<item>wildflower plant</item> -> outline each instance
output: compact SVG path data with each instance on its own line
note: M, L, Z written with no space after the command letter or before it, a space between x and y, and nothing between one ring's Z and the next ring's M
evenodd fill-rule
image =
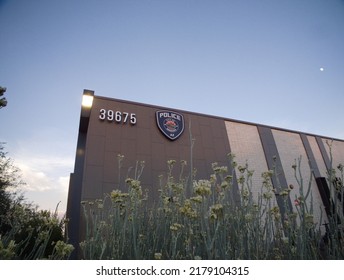
M137 164L133 176L128 176L125 180L125 188L116 189L102 199L83 203L86 226L86 236L80 245L85 259L284 259L318 259L323 257L321 243L323 235L320 229L321 225L315 221L310 182L306 186L300 170L301 158L292 165L298 184L296 197L290 197L291 191L296 187L292 185L275 188L272 183L273 177L278 175L277 167L262 173L262 184L258 186L253 185L252 177L254 173L247 164L238 166L234 155L228 154L228 165L222 167L217 163L212 163L212 173L208 178L196 179L193 174L184 174L185 170L189 170L186 161L177 162L173 159L167 162L166 174L159 176L159 199L152 204L148 199L149 194L142 189L140 178L144 165ZM334 254L333 248L326 248L328 258L343 258L343 246L338 236L332 240L340 246ZM283 214L276 202L275 196L280 196L286 205ZM251 190L260 188L258 196L254 198ZM343 182L343 166L339 166L339 170ZM290 207L290 201L295 201L295 205ZM179 168L179 176L175 175ZM125 158L120 157L120 163Z

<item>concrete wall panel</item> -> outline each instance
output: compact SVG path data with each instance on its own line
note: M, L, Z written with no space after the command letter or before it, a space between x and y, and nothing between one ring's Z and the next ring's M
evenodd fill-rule
M252 191L254 198L257 199L258 197L258 193L261 193L262 180L261 173L268 171L268 167L266 161L262 145L261 144L259 134L256 126L239 123L228 121L226 121L226 125L227 133L232 153L236 156L236 160L238 164L243 166L247 163L250 170L255 170L252 179L252 183L254 187Z
M321 216L325 217L325 212L322 206L322 202L315 179L311 171L308 161L307 155L305 150L299 133L295 133L274 129L273 134L278 150L282 165L288 185L286 188L290 185L294 186L290 193L290 196L294 210L297 211L294 203L295 199L299 197L301 192L305 195L310 185L311 193L307 199L307 203L310 210L312 202L314 209L314 218L317 223L324 223L324 220L321 221ZM295 170L291 167L296 163L296 176L295 174ZM300 169L301 177L299 174L299 167ZM302 181L302 184L297 183Z
M158 198L160 185L159 178L162 174L165 179L168 171L167 161L172 159L176 161L175 167L172 175L178 180L180 173L180 161L184 159L187 163L183 174L184 178L190 176L191 166L197 170L195 180L208 179L213 172L212 163L217 162L219 166L228 165L227 153L231 152L236 155L237 164L244 166L247 162L249 170L254 170L252 181L252 190L255 200L262 191L262 179L261 174L277 163L280 169L280 174L273 180L275 187L278 181L283 183L282 187L287 188L291 183L294 187L290 194L291 202L299 196L300 188L294 176L293 164L301 156L300 168L303 178L304 193L310 181L314 205L315 220L319 222L322 203L315 180L311 175L307 159L307 154L317 168L316 175L326 177L326 171L329 166L330 153L324 137L306 134L250 123L243 122L172 109L182 114L184 118L184 131L178 139L171 141L159 130L156 120L156 110L169 110L171 109L102 97L94 96L93 104L91 108L82 107L74 172L71 177L68 204L67 215L74 222L70 228L72 243L78 245L78 237L82 232L82 214L80 210L80 201L101 199L106 194L117 188L127 191L124 181L128 177L134 178L135 164L140 161L145 161L143 173L140 178L142 189L148 189L149 199L154 203ZM100 109L116 111L123 113L135 114L137 120L135 124L129 122L129 118L125 123L100 119ZM332 144L333 167L337 167L340 163L344 163L344 141L334 140ZM281 200L279 196L273 198L273 203L278 205L282 212ZM118 160L118 154L125 156L119 173ZM234 200L238 200L237 183L233 188ZM236 173L236 179L241 175Z
M344 164L344 142L335 140L333 140L322 138L328 157L331 158L332 155L332 168L338 169L337 168L337 166L340 164Z
M326 178L327 176L327 171L325 163L318 145L314 136L307 136L307 138L309 142L317 165L321 176Z

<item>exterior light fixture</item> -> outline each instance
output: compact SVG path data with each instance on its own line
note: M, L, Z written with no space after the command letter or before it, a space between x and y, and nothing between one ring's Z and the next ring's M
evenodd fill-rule
M91 108L93 103L94 95L87 91L85 91L82 98L82 106L87 108Z
M87 130L89 119L91 112L92 107L94 98L94 91L88 90L85 89L83 93L82 99L81 114L81 121L80 125L85 129Z

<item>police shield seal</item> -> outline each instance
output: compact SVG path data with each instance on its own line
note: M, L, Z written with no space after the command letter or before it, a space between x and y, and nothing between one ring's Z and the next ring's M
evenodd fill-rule
M164 111L157 111L156 114L157 125L160 130L167 138L171 140L175 140L183 133L184 129L184 120L183 115L180 114L176 112L162 110Z

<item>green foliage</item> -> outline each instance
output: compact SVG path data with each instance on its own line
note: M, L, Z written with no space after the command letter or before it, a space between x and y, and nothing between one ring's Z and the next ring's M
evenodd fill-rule
M6 88L5 87L1 87L0 85L0 109L6 106L7 105L7 101L6 98L2 97L5 92L6 92Z
M23 196L21 195L19 190L24 184L20 178L20 173L19 169L15 167L11 159L7 157L7 155L4 149L3 143L0 143L0 234L9 229L9 225L6 223L5 219L6 215L9 211L13 203L19 203L23 200Z
M23 183L20 178L19 170L13 164L11 160L7 157L2 145L0 145L0 239L0 259L63 259L68 258L74 247L64 242L64 219L58 218L57 212L53 213L38 209L32 205L25 202L23 195L18 194Z
M58 218L56 213L52 214L51 212L44 210L38 210L29 205L21 203L13 206L7 214L6 218L10 228L4 235L0 237L2 248L0 246L0 259L4 259L8 258L13 259L61 259L68 258L72 249L71 245L65 244L62 240L64 239L63 234L64 220Z
M186 161L180 162L181 174L177 179L173 176L173 170L177 164L174 159L167 162L167 176L160 176L160 200L153 206L148 201L148 195L142 190L139 176L126 179L127 193L117 189L100 200L82 202L86 224L86 237L80 244L84 259L320 259L325 257L332 259L344 259L344 238L331 238L342 230L337 224L326 233L329 239L325 239L320 229L321 222L317 224L314 220L312 202L306 202L310 192L310 185L304 186L299 167L301 159L293 165L300 192L297 197L298 202L293 209L289 209L288 200L292 186L280 188L278 195L270 180L277 174L276 170L268 170L262 174L262 186L253 186L252 181L253 171L247 166L238 166L233 155L229 155L229 167L212 164L213 172L208 179L193 180L192 193L188 196L189 181L182 176ZM283 215L273 199L276 195L282 197L287 210ZM234 170L238 177L239 197L235 196L233 189L235 177ZM257 198L253 198L252 190L257 187L261 190ZM143 165L135 172L140 175L143 169ZM343 178L343 169L340 174Z

